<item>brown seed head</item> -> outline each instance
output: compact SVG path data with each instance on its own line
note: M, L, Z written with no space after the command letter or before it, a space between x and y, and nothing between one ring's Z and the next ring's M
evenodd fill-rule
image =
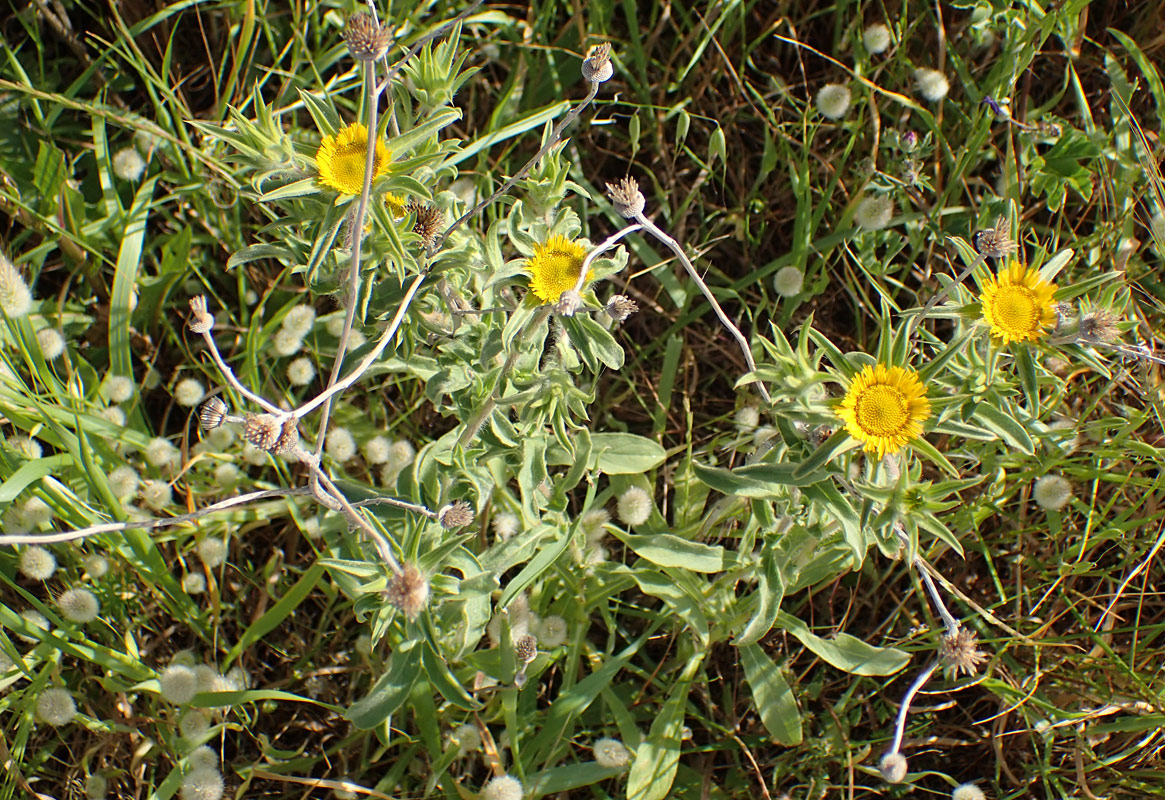
M988 655L977 648L977 634L973 631L960 628L956 634L947 633L943 635L940 647L940 657L946 669L953 671L956 675L962 672L969 676L973 676L978 672L980 664L988 659Z
M386 27L382 27L370 13L358 12L348 17L342 34L353 57L360 61L374 61L384 57L392 40L392 32Z
M414 200L407 205L407 211L415 213L415 221L412 229L421 239L423 244L427 247L432 244L440 232L441 227L444 221L444 213L435 206L419 203Z
M532 635L527 634L518 638L514 644L514 650L515 656L521 665L525 666L534 660L537 654L537 639Z
M611 43L604 43L591 47L586 58L582 63L581 70L584 79L593 83L600 83L609 80L613 75L613 66L610 59L611 51Z
M1078 334L1080 340L1090 343L1109 343L1115 340L1119 333L1116 325L1117 317L1105 309L1098 309L1083 315L1080 319Z
M607 183L608 196L619 214L625 218L631 219L642 213L645 207L645 198L639 188L637 181L630 177L626 177L613 184Z
M201 427L205 430L211 430L220 427L223 423L228 412L228 408L225 402L219 397L212 397L204 403L200 410L199 417Z
M414 620L427 604L430 593L430 588L428 580L414 564L404 564L401 571L391 579L386 590L386 597L389 603L396 608L410 620Z
M997 221L995 227L977 232L973 237L973 247L985 257L996 258L1003 258L1018 250L1018 246L1010 237L1010 224L1007 218L1001 216Z
M445 506L438 511L438 522L447 530L463 527L471 523L474 518L474 512L469 503L459 500Z
M623 295L614 295L609 301L606 307L606 312L615 322L622 323L632 314L639 310L638 305L631 299Z
M200 295L190 299L190 304L192 315L188 323L188 326L192 332L201 335L209 332L214 327L214 318L208 311L207 301L205 296Z
M299 436L293 416L284 419L272 414L250 414L245 417L244 426L244 438L259 449L276 454L281 454L293 448L298 442Z

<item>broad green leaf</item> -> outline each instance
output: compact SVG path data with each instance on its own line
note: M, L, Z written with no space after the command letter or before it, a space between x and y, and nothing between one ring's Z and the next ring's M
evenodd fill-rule
M825 639L811 632L806 624L798 618L784 612L779 612L777 624L800 640L808 649L831 665L848 673L866 676L881 676L894 674L906 666L910 659L910 655L897 649L876 647L848 634L842 633L831 639Z
M651 726L648 737L639 747L629 775L626 795L629 800L662 800L669 795L678 766L685 707L692 680L702 661L702 652L692 657Z
M757 573L758 577L758 586L754 595L757 601L757 609L742 632L733 640L733 644L738 647L754 644L770 631L774 623L785 593L784 577L772 548L766 548L762 556L760 568ZM795 565L788 566L795 569Z
M1034 454L1034 444L1029 435L1022 425L1011 416L1003 411L989 399L979 403L975 410L975 416L983 425L997 434L999 438L1016 448L1030 455Z
M618 537L641 557L659 566L681 568L702 573L714 573L723 571L726 567L726 550L720 546L713 546L691 541L669 534L641 535L625 534ZM727 566L735 564L735 558L728 557Z
M641 436L629 433L611 432L592 433L592 451L596 458L596 469L608 475L633 474L642 474L662 463L666 457L666 452L659 444Z
M378 679L367 696L355 702L347 711L344 716L358 728L366 730L379 726L404 704L421 672L421 656L424 644L421 640L413 639L401 643L391 657L388 671Z
M794 695L780 669L758 645L751 644L740 648L741 661L752 692L756 709L766 729L781 745L792 746L800 744L803 736L799 711Z

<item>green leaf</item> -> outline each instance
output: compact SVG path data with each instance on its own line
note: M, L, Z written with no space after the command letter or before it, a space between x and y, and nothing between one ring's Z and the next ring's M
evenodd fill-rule
M241 265L262 259L273 259L290 263L294 258L294 253L283 245L269 244L255 244L243 248L230 256L226 264L226 269L232 269Z
M794 636L812 652L834 667L851 674L867 676L882 676L894 674L904 668L910 659L910 655L897 649L876 647L848 634L840 633L833 639L826 639L813 634L801 619L781 611L778 615L778 624Z
M800 744L803 737L800 715L795 698L779 667L754 643L739 649L746 679L752 691L756 709L766 729L781 745L792 746Z
M1000 439L1030 455L1034 455L1034 444L1024 427L1011 416L998 407L992 400L988 399L978 404L974 415L983 425L997 434Z
M666 457L666 452L659 444L644 437L629 433L611 432L600 432L592 434L592 451L596 459L596 468L607 475L642 474L662 463Z
M401 643L391 657L388 671L377 681L367 696L356 702L345 712L345 717L358 728L366 730L379 726L401 707L409 695L421 672L421 655L423 651L422 640L413 639Z
M154 176L144 182L137 191L127 215L127 221L117 260L110 304L109 327L110 370L113 375L132 377L134 373L130 349L131 311L132 296L137 279L150 204L158 176Z
M572 343L586 361L592 372L599 372L599 362L616 371L623 366L625 355L623 349L609 332L588 315L581 314L561 319Z
M819 473L836 455L858 446L858 442L850 437L849 433L843 428L839 428L806 459L797 466L793 473L793 480L798 481L804 481L808 478Z
M228 653L226 659L227 666L249 647L275 629L304 602L325 572L325 566L317 560L287 592L258 619L249 626Z
M702 573L717 573L734 564L736 559L729 558L726 565L726 550L720 546L713 546L691 541L669 534L642 535L624 534L619 537L641 557L659 566L681 568Z
M773 548L766 548L762 555L761 567L758 573L758 586L754 596L757 601L757 608L744 629L733 641L734 646L741 647L756 643L771 630L782 602L785 590L785 582Z
M26 488L33 483L48 475L58 473L61 469L75 463L69 454L62 453L25 462L16 470L0 486L0 503L11 503Z
M702 652L692 657L676 685L672 689L659 714L652 723L648 737L639 747L629 775L626 795L629 800L662 800L670 793L678 766L685 707L692 679L702 660Z
M269 202L291 198L305 196L319 193L321 189L315 178L311 177L280 186L268 192L265 192L256 199L260 202Z

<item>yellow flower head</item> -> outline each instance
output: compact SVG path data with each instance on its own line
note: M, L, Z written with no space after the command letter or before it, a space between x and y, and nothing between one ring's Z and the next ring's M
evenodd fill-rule
M1033 341L1045 335L1048 328L1054 326L1056 318L1052 296L1057 287L1041 279L1037 270L1026 268L1014 259L999 275L990 279L983 288L980 298L983 318L988 323L992 335L1003 340L1004 344L1016 341Z
M911 439L922 435L922 422L929 418L931 409L925 390L914 370L879 363L875 366L866 366L852 381L837 411L850 435L862 442L867 452L877 452L879 457L898 451Z
M535 246L534 255L526 260L526 268L530 275L530 290L545 304L556 304L564 292L574 289L587 252L583 246L562 236L555 235L550 237L546 242ZM588 270L587 280L593 279L593 271Z
M367 156L368 130L363 123L353 123L333 135L324 137L316 155L316 161L319 172L319 183L344 195L356 195L362 192L365 164ZM376 142L373 163L373 180L384 174L391 160L391 153L379 137Z

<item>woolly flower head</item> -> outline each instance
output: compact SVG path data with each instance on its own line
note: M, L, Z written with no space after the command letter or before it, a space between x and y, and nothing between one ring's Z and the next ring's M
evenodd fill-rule
M926 390L915 372L906 368L879 364L866 366L852 381L837 411L849 434L864 444L866 452L876 453L880 459L888 453L896 453L906 445L908 441L921 435L923 422L930 417L930 404L926 397Z
M557 615L550 615L540 620L536 628L538 641L543 648L549 650L566 643L568 632L568 627L565 619Z
M819 90L815 102L818 111L826 118L832 120L837 120L843 118L850 107L851 95L849 88L839 84L828 84Z
M158 678L161 696L165 701L175 705L183 705L190 702L198 690L198 677L193 668L179 664L172 664L162 671Z
M140 477L135 469L128 465L122 465L109 473L108 478L113 494L120 499L131 497L137 492L140 481Z
M271 339L271 347L274 354L279 357L285 357L293 355L301 349L303 341L303 337L285 328L281 328Z
M306 305L299 305L290 309L282 321L282 328L301 338L310 331L314 323L316 315L314 308Z
M533 256L526 260L525 267L530 276L530 291L544 304L556 304L563 293L575 288L587 251L583 245L559 235L548 237L546 242L535 245ZM593 273L588 270L587 281L593 277Z
M900 783L905 779L908 769L908 764L906 758L896 751L884 754L879 763L879 770L887 783L896 784Z
M367 157L369 132L363 123L353 123L334 134L323 138L315 158L319 172L318 179L321 184L344 195L356 195L362 192ZM385 173L392 158L391 153L380 136L375 136L372 173L372 181Z
M133 396L134 384L130 378L123 376L107 374L100 385L99 393L108 401L114 403L121 403L128 400Z
M388 457L385 463L386 468L398 472L412 464L415 457L415 450L411 443L406 440L399 440L394 442L389 449Z
M750 431L755 429L759 425L760 417L759 409L753 405L744 405L737 409L734 416L734 422L737 428L743 431Z
M140 488L140 497L147 506L155 510L161 510L171 505L173 501L172 490L168 481L151 479L143 482Z
M591 509L584 513L581 519L580 524L587 539L592 542L600 541L606 534L606 526L610 521L610 514L605 507Z
M205 389L201 382L193 378L185 378L178 382L173 393L176 402L180 405L188 408L196 406L202 401L205 396Z
M945 75L937 70L925 68L919 68L914 71L914 80L919 93L926 101L937 102L946 97L949 91L949 82Z
M1045 475L1036 480L1032 493L1034 501L1043 509L1059 511L1064 508L1071 499L1073 494L1070 482L1061 475Z
M24 317L31 310L32 304L32 296L29 288L21 274L7 257L0 253L0 310L10 318Z
M1037 270L1026 267L1014 259L1009 265L986 282L980 295L983 320L988 324L992 336L1001 339L1005 344L1013 342L1034 341L1044 336L1057 322L1053 295L1057 288L1055 284L1044 281Z
M968 782L961 784L954 789L951 796L952 800L985 800L985 795L984 791L973 783Z
M894 207L892 199L886 195L873 195L863 199L859 204L855 212L854 219L861 228L868 230L877 230L887 227L893 215Z
M210 731L211 723L210 719L204 711L193 709L183 714L179 721L179 731L182 737L189 742L197 742L205 738Z
M91 554L83 557L83 563L85 571L89 578L96 580L105 576L109 570L109 564L108 559L98 554Z
M117 178L130 182L137 182L142 176L146 167L146 163L135 147L130 146L121 149L114 154L113 161L113 172Z
M628 526L637 526L643 524L650 516L653 506L652 498L645 490L637 486L632 486L625 490L619 497L617 503L617 513L620 520Z
M510 512L500 512L493 517L492 521L492 525L495 536L499 539L505 541L518 532L520 525L520 520L518 516Z
M57 562L52 553L44 547L34 545L25 548L21 551L19 563L19 571L28 579L38 581L48 580L56 570Z
M50 521L53 516L52 508L39 497L34 496L27 499L21 508L21 512L29 525L35 528Z
M287 379L292 386L306 386L313 380L316 374L316 368L309 358L305 357L295 358L288 366L287 371Z
M777 271L773 280L774 289L781 297L794 297L802 292L804 284L804 273L795 266L786 266Z
M480 795L481 800L522 800L524 790L519 780L509 775L502 775L492 779L484 786Z
M43 449L37 440L24 436L13 436L7 440L7 444L18 453L31 460L39 459L43 453Z
M366 461L370 464L382 464L387 462L391 446L390 440L383 436L376 436L364 443L363 452Z
M54 726L62 726L72 721L76 714L76 706L71 694L67 689L57 687L45 689L37 699L35 714L37 720L46 724Z
M601 738L594 743L593 750L595 761L601 766L607 768L623 768L629 765L633 759L632 752L620 741L613 738Z
M190 772L183 780L180 793L181 800L221 800L225 790L224 784L221 774L213 767L201 767Z
M105 800L108 789L108 783L106 778L98 772L87 777L84 786L85 797L89 800Z
M482 749L482 738L478 729L475 725L469 724L463 724L453 731L450 738L453 744L457 746L459 752L464 753Z
M62 616L66 619L73 622L82 623L90 622L97 618L100 610L100 605L96 596L92 591L82 588L72 588L62 593L57 599L57 604Z
M862 38L865 49L872 55L880 54L886 51L889 47L891 43L891 35L889 30L886 25L880 23L876 23L869 26L863 31Z
M227 545L221 538L215 537L208 537L200 542L197 547L198 553L201 560L207 567L212 569L221 565L225 560L227 549Z
M218 465L213 472L215 484L220 488L228 488L234 485L239 480L240 472L238 468L234 463L227 462Z
M46 327L39 330L36 335L42 354L46 361L52 361L60 357L63 353L65 349L65 340L61 333L56 329L51 327Z
M147 462L152 466L159 468L166 468L175 464L180 457L180 453L176 447L166 439L161 437L156 437L148 443L144 454Z
M336 461L342 463L350 460L355 456L357 449L355 441L348 429L341 427L335 427L327 435L325 448L328 455Z
M206 591L207 585L205 577L201 574L192 572L184 576L182 582L182 589L189 595L195 595L200 594Z

